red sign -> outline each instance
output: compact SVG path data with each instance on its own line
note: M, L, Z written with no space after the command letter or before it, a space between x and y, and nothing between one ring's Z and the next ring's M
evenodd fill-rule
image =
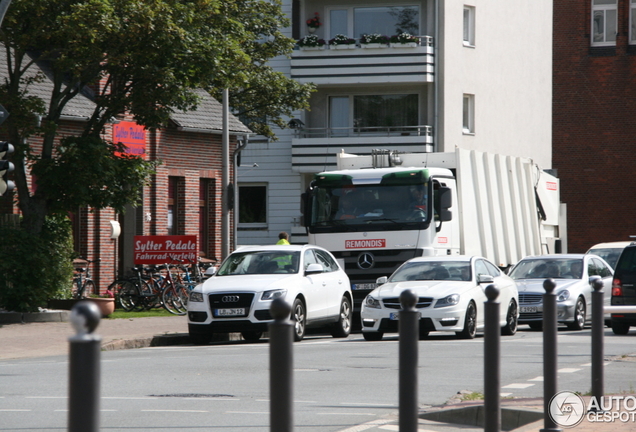
M134 155L144 157L146 153L146 132L144 127L134 122L127 122L123 121L113 125L113 142L117 143L122 142L127 148L125 153Z
M547 191L548 190L556 191L557 189L557 183L555 182L546 182Z
M379 248L386 247L386 239L366 239L362 240L345 240L345 248L348 249L357 248L355 249L362 248Z
M448 238L446 237L438 237L438 243L440 243L444 244L448 243Z
M170 236L134 236L134 264L166 264L189 260L195 263L198 256L197 236L188 236L184 235Z

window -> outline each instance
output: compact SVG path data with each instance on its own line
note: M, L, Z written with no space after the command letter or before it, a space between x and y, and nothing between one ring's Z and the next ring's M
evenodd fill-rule
M381 6L377 7L364 7L336 8L329 10L329 19L327 33L331 39L337 34L344 34L355 38L359 38L363 35L376 33L389 36L404 33L408 33L414 35L420 35L419 27L420 17L419 6Z
M209 225L210 221L209 216L209 186L210 182L209 179L200 179L199 194L199 250L203 252L207 255L208 254L209 236Z
M356 133L378 133L397 132L412 129L419 124L419 94L385 94L383 95L358 95L330 97L330 110L329 117L332 136L346 136L349 132L348 128L354 128Z
M179 225L180 220L179 215L180 210L179 203L179 191L180 177L169 177L168 186L168 210L167 231L168 235L178 235Z
M244 184L239 186L239 197L238 201L239 219L239 225L246 228L262 228L266 227L267 219L267 189L266 185L258 184Z
M325 272L330 272L337 271L339 267L338 267L337 263L333 260L329 254L323 251L319 250L314 250L317 258L318 263L322 264Z
M474 134L474 95L464 94L463 99L463 134Z
M636 0L631 0L631 4L629 17L630 23L629 38L630 44L636 44Z
M470 6L464 6L463 15L463 42L464 46L468 46L473 47L475 44L475 8Z
M591 46L610 46L615 45L617 28L617 0L592 0L592 20L591 24L592 28L592 37Z

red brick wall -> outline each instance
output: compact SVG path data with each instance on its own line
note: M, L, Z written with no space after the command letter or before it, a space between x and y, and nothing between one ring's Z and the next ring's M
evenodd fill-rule
M636 178L633 173L636 167L636 47L628 47L628 24L629 0L619 0L618 33L616 48L594 48L590 46L591 0L554 0L553 88L553 167L557 169L562 188L562 201L568 205L568 243L570 252L584 252L592 245L599 242L629 240L629 235L636 235Z

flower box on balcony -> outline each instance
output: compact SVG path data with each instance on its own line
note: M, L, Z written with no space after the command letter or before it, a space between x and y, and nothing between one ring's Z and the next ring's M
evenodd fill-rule
M337 44L335 45L330 45L329 48L332 49L336 50L351 49L355 49L357 45L353 44Z
M409 42L405 43L392 43L391 42L390 47L395 48L414 48L418 46L417 42Z
M360 47L368 49L371 48L387 48L388 46L387 44L379 43L361 43Z
M324 44L323 46L307 46L305 47L301 46L298 48L302 51L309 51L324 50L325 48Z

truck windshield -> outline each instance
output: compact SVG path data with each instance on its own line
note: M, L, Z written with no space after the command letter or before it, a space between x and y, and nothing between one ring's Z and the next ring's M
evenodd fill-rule
M431 205L429 205L429 182L421 184L409 184L403 185L395 184L385 185L381 184L365 185L334 185L334 187L317 187L312 195L312 212L309 228L336 228L341 227L350 230L357 226L367 230L373 230L372 225L383 225L385 229L400 229L404 226L428 222L431 214Z

